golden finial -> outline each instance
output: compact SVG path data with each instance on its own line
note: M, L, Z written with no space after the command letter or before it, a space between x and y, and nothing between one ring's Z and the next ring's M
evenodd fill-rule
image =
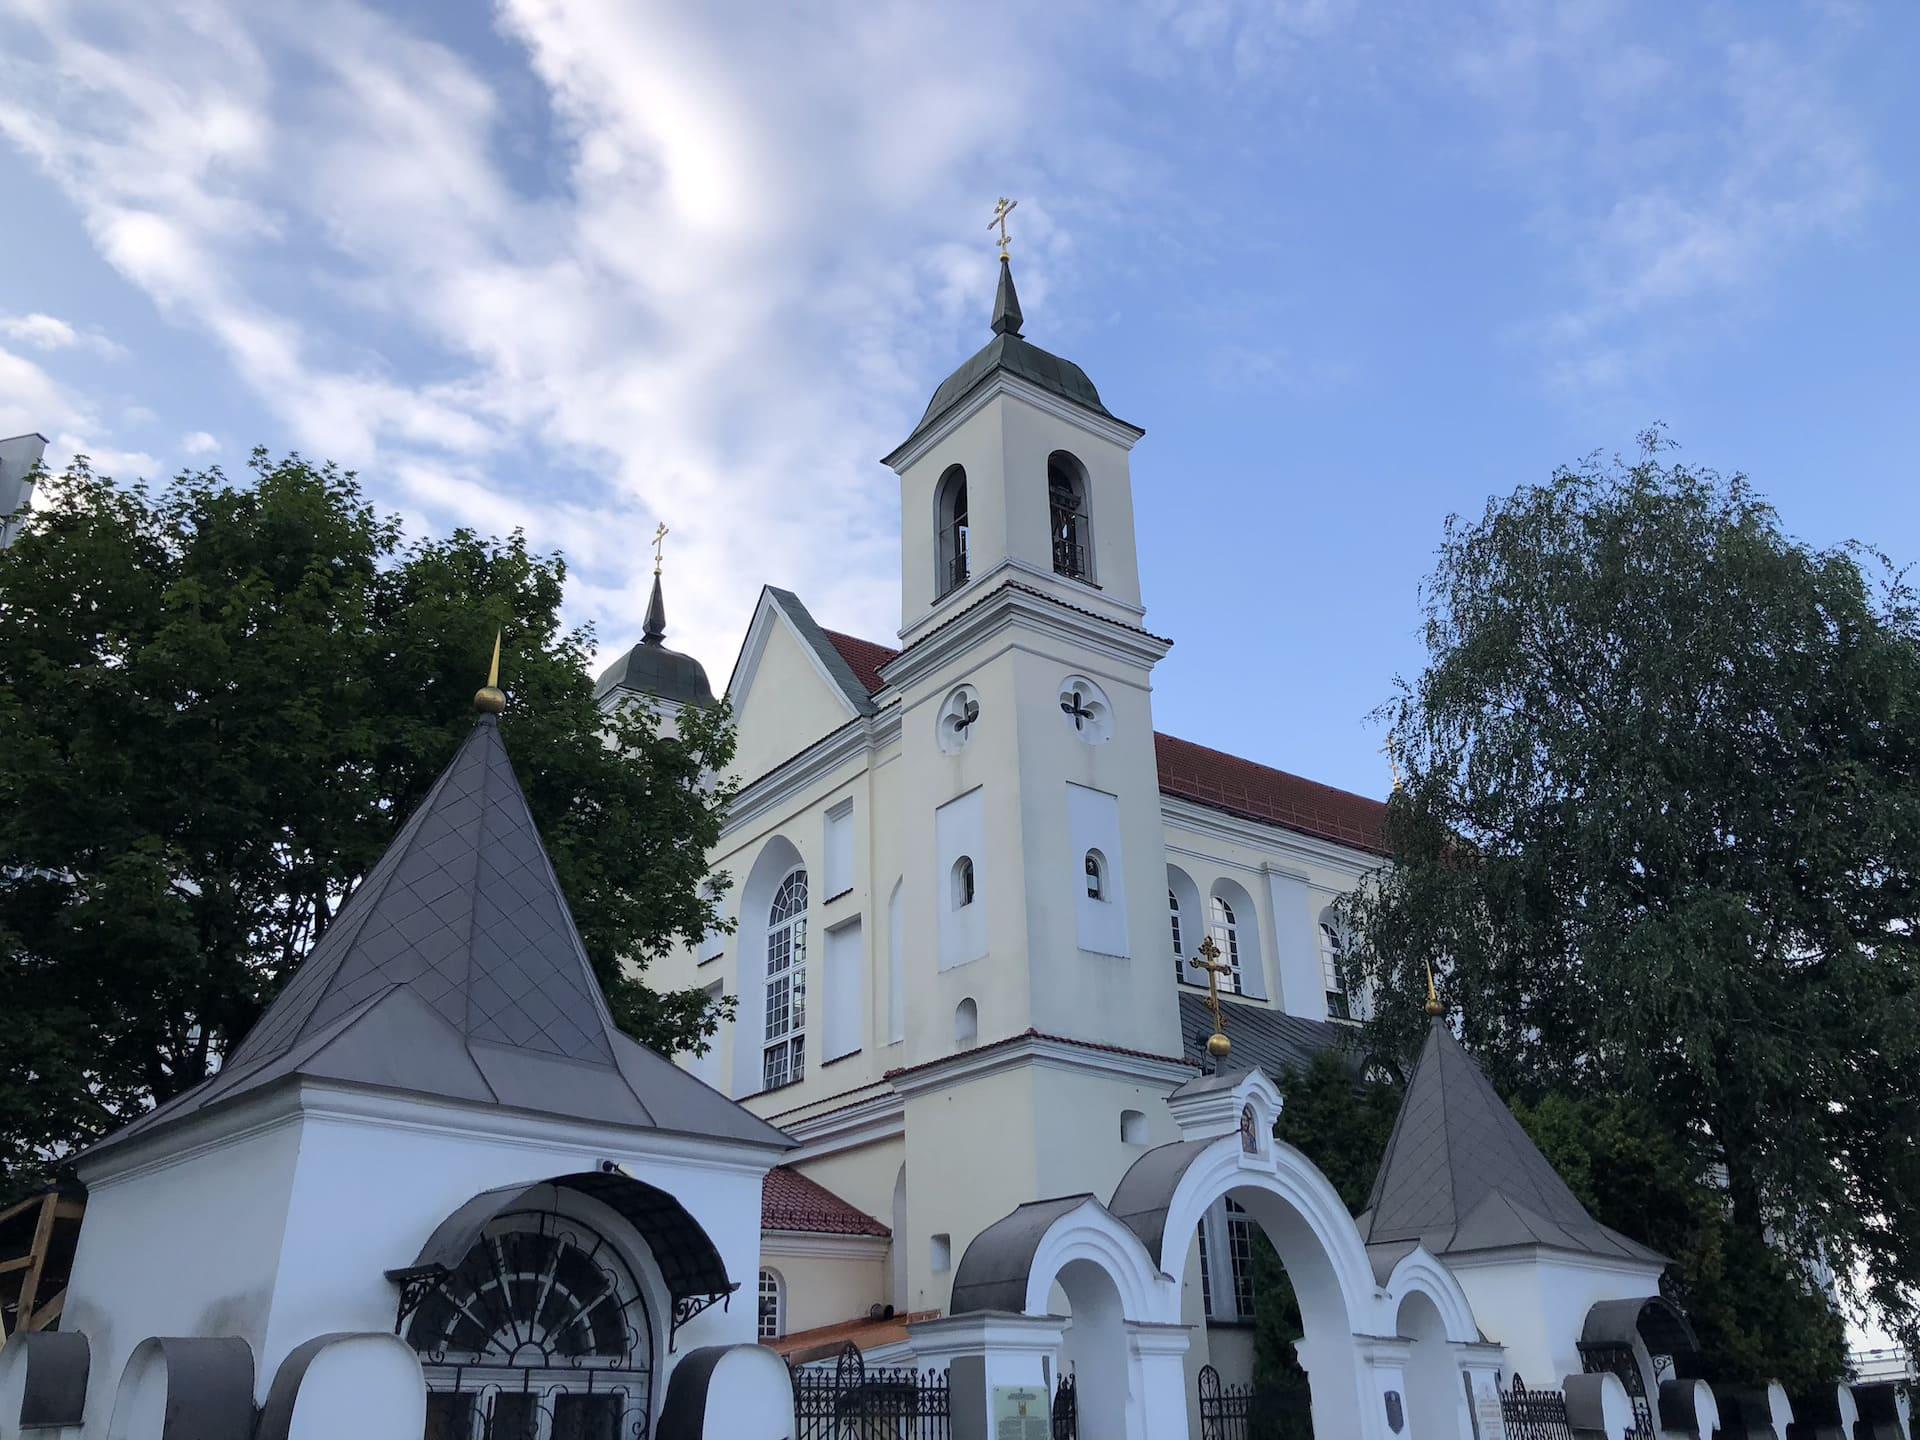
M989 224L989 230L998 229L999 233L997 241L1001 260L1007 260L1010 240L1007 230L1007 219L1013 209L1017 208L1018 201L1001 196L996 203L993 217Z
M1402 778L1394 745L1393 733L1389 731L1385 742L1379 751L1388 758L1392 779L1392 790L1397 793L1402 789Z
M1443 1014L1443 1007L1437 993L1431 959L1426 961L1427 983L1427 998L1424 1012L1431 1017L1438 1017Z
M1223 1011L1219 1001L1218 980L1219 975L1232 973L1233 965L1218 960L1222 952L1209 933L1198 947L1198 957L1189 960L1189 966L1207 973L1208 1001L1215 1029L1207 1043L1208 1054L1217 1062L1226 1060L1231 1051L1231 1042L1224 1032Z
M506 707L507 697L498 685L501 650L501 633L497 630L487 683L474 696L474 708L482 714L500 715Z
M655 551L655 573L656 577L661 575L663 561L663 548L664 540L670 532L667 526L663 522L658 524L652 544Z

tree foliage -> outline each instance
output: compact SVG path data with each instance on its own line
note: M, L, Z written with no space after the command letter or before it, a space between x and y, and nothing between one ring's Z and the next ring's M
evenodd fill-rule
M1477 522L1451 521L1424 596L1428 666L1385 711L1403 783L1388 810L1396 861L1352 898L1357 975L1381 1000L1369 1034L1376 1056L1412 1056L1420 1029L1425 964L1434 959L1466 1042L1503 1093L1535 1101L1551 1093L1620 1098L1719 1191L1750 1276L1770 1237L1801 1264L1776 1268L1775 1309L1788 1312L1810 1266L1866 1271L1870 1307L1911 1342L1920 1316L1920 1015L1914 928L1920 843L1920 635L1912 594L1885 560L1857 549L1817 550L1791 539L1745 480L1679 465L1656 434L1631 461L1589 462L1491 503ZM1799 1335L1747 1349L1753 1375L1790 1370Z
M504 632L503 683L513 698L502 727L580 932L620 1025L665 1052L701 1045L720 1015L703 993L656 994L639 977L649 960L716 927L718 890L702 885L729 791L706 781L732 754L728 716L687 713L670 736L644 707L603 718L586 671L593 636L561 624L564 562L529 552L523 537L406 539L396 519L376 513L349 472L255 452L251 483L231 484L218 469L183 475L161 489L116 485L79 462L45 490L50 502L0 560L0 1031L0 1198L35 1179L48 1160L204 1078L308 952L464 738L496 631Z

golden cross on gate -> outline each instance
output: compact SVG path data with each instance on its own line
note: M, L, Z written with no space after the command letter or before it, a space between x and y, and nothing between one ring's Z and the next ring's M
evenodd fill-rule
M1003 260L1007 258L1010 241L1006 226L1008 217L1013 209L1017 207L1018 201L1001 196L996 203L993 218L989 223L989 230L999 229L998 243L1000 255Z
M668 528L663 522L658 525L652 544L655 551L656 566L655 570L656 576L660 575L663 561L663 541L670 532Z
M1214 1025L1214 1034L1208 1042L1209 1052L1217 1059L1224 1059L1230 1048L1230 1043L1224 1033L1222 1009L1219 998L1218 980L1220 976L1231 974L1234 966L1220 960L1221 952L1211 935L1207 935L1198 948L1198 955L1188 961L1189 966L1207 973L1208 1001Z

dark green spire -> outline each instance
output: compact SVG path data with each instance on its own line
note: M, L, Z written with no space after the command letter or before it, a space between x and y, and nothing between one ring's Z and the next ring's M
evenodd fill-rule
M656 570L649 604L644 618L643 643L650 645L661 645L664 640L666 625L661 577Z
M991 327L994 334L1020 336L1023 317L1015 288L1008 256L1003 253L1000 258L1000 274Z

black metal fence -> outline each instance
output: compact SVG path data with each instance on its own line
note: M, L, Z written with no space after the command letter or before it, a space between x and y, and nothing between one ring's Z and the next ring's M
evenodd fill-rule
M1500 1392L1502 1415L1508 1440L1574 1440L1565 1400L1562 1392L1546 1390L1528 1390L1520 1378L1516 1375L1511 1387Z
M796 1418L795 1440L930 1440L950 1440L950 1391L946 1373L899 1368L867 1368L858 1347L848 1344L832 1369L799 1368L792 1371Z
M1077 1397L1075 1376L1068 1374L1061 1377L1052 1402L1050 1425L1051 1440L1077 1440L1078 1434L1077 1415Z
M1215 1366L1204 1365L1198 1377L1200 1440L1313 1440L1310 1397L1302 1392L1263 1390L1251 1385L1224 1385Z

